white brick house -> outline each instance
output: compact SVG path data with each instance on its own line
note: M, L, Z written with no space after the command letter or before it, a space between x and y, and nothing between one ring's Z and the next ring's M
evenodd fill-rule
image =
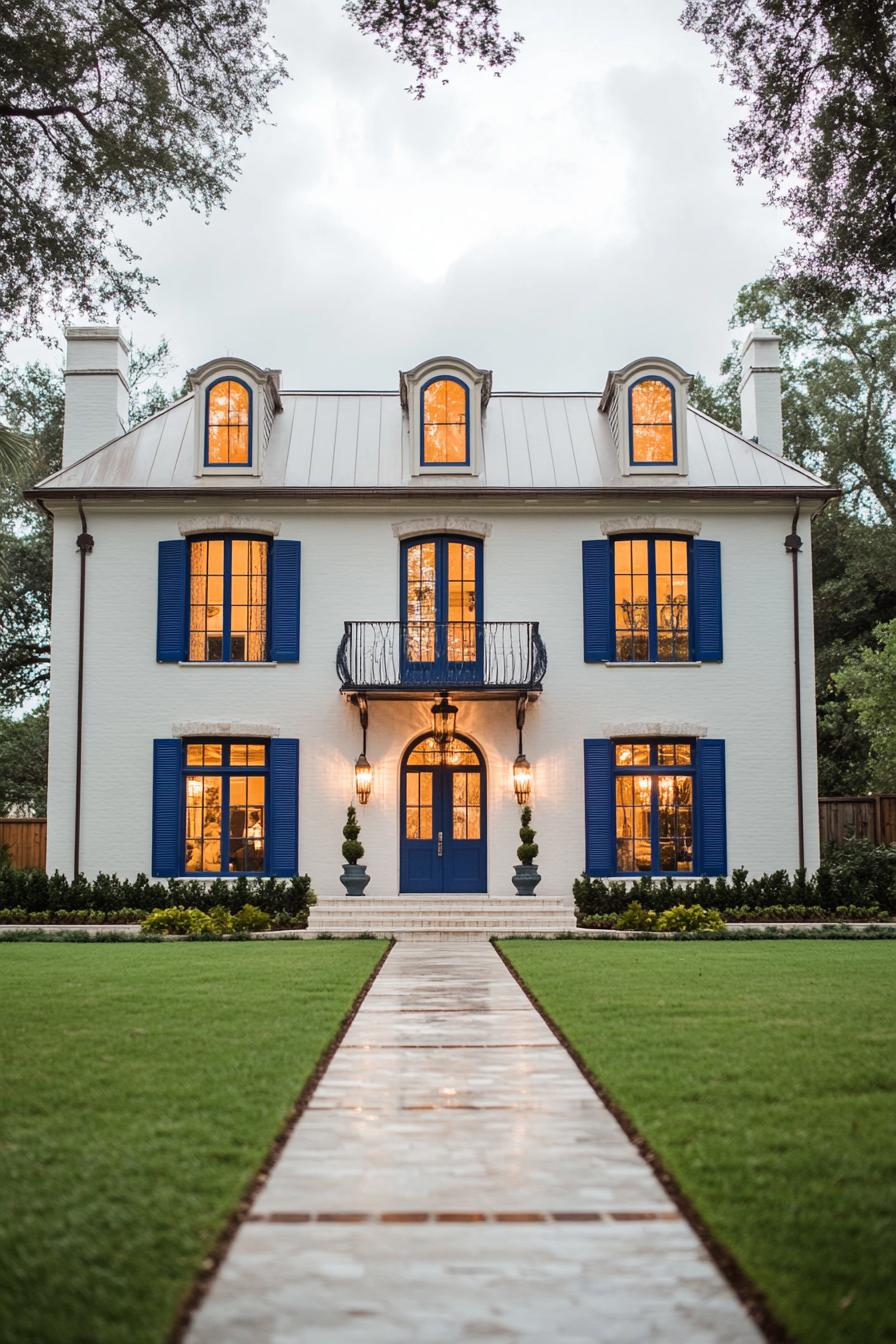
M510 897L520 814L513 776L522 731L545 897L567 899L578 872L688 875L787 868L818 860L810 524L832 489L782 455L777 340L755 330L744 345L743 436L687 406L689 377L669 359L643 358L609 375L603 394L506 393L492 389L492 374L455 357L423 361L385 392L292 392L279 388L279 375L242 359L218 358L192 372L193 392L135 429L126 432L127 358L117 328L69 330L64 467L33 491L55 518L48 852L49 870L170 875L309 872L322 900L338 896L344 809L354 798L364 719L373 787L359 812L372 898L435 892ZM449 748L433 745L433 708L446 691L458 712ZM794 529L803 537L798 561L784 543Z

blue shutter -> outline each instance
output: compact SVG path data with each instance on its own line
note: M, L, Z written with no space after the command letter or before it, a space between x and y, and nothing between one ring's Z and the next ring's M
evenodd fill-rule
M272 876L287 877L295 875L298 869L298 776L299 740L273 738L270 743L269 757L270 795L268 829L268 871Z
M159 542L158 557L157 644L157 661L180 661L184 656L187 593L188 551L186 540L171 540Z
M698 829L699 843L699 871L702 875L719 876L727 874L725 751L724 740L698 739L696 745Z
M271 550L271 622L270 657L272 661L299 661L301 551L299 541L274 540Z
M616 870L615 848L613 742L605 739L592 739L584 741L585 794L586 872L594 876L612 875Z
M583 541L584 661L589 662L605 661L613 658L613 643L610 558L610 541Z
M176 876L180 870L180 809L181 741L177 739L156 739L153 744L152 875L156 877Z
M692 607L694 631L694 655L697 660L708 661L723 661L722 614L721 557L721 547L718 541L694 540L692 554L692 570L693 578Z

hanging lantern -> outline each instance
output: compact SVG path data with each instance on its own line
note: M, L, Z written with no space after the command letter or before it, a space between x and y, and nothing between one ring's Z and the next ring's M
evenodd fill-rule
M366 804L369 798L372 786L373 776L373 770L363 750L355 762L355 787L359 803Z
M520 753L514 761L513 772L513 784L517 802L522 806L528 803L530 799L532 783L532 767L524 754Z
M433 722L433 734L440 747L446 749L453 739L458 709L448 701L447 696L443 694L441 701L432 708Z

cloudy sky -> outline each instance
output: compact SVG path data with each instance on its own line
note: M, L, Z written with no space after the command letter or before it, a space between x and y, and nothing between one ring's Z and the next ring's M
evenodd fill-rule
M291 78L275 95L271 126L260 127L248 145L243 172L225 211L206 222L180 207L150 230L129 223L123 231L160 281L153 294L154 316L124 323L142 345L167 335L179 369L225 352L283 369L285 387L392 388L399 370L436 353L457 353L494 370L496 388L581 389L600 386L608 369L647 353L669 354L690 369L713 374L731 339L726 324L738 286L762 274L785 239L779 217L764 206L762 184L735 185L724 136L735 115L732 94L720 85L701 39L680 30L678 0L506 0L504 18L527 37L514 68L500 79L463 66L419 103L404 91L411 75L351 28L336 0L274 0L270 17L274 43L288 55Z

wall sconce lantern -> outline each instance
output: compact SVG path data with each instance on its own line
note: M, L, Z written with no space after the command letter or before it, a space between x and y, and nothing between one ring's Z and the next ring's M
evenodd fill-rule
M433 721L433 733L437 742L443 749L447 748L453 739L458 711L457 707L449 702L445 693L440 700L432 709Z
M373 775L373 770L363 750L355 762L355 786L359 804L367 804L372 787Z
M515 759L513 767L513 784L517 802L522 806L526 805L530 800L532 783L532 770L531 765L525 755L521 753Z

